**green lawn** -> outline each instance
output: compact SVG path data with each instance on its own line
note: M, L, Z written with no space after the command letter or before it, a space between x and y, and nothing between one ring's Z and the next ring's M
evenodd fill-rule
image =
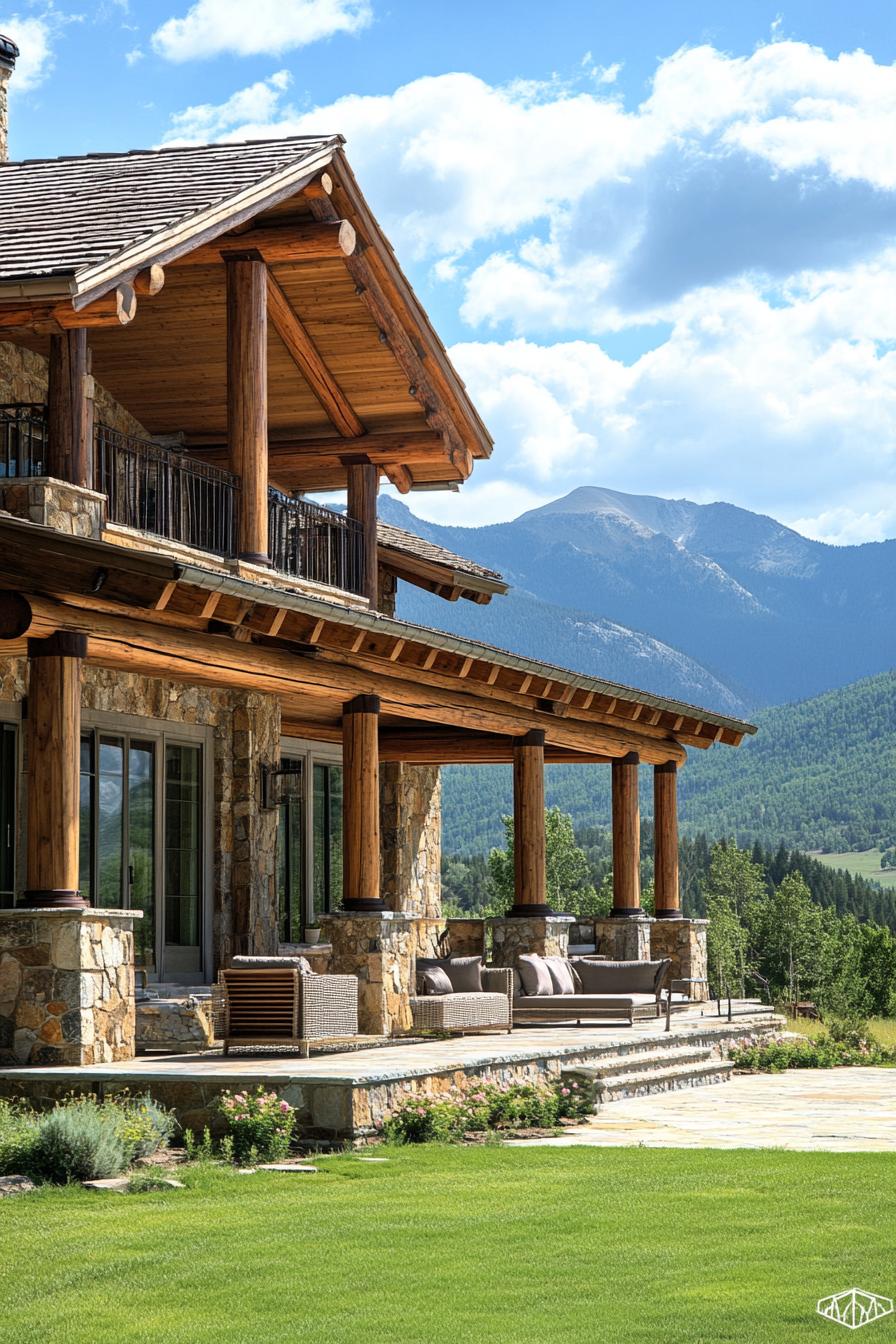
M0 1290L0 1339L5 1344L277 1344L281 1342L424 1344L704 1344L837 1339L835 1327L813 1314L817 1297L857 1285L896 1297L896 1157L874 1154L838 1155L631 1149L392 1149L385 1164L367 1164L350 1155L323 1159L318 1176L239 1175L229 1170L200 1168L184 1173L189 1189L163 1194L99 1195L72 1188L3 1201L0 1225L5 1264ZM883 1338L893 1321L876 1327Z
M880 864L881 856L880 848L865 851L836 853L813 853L813 857L825 865L835 869L842 869L852 874L877 882L884 888L896 891L896 869L881 870Z

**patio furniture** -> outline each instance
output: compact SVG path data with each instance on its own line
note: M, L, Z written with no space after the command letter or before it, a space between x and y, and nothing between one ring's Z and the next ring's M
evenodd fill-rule
M638 1019L660 1017L662 1012L662 989L671 965L670 960L650 961L611 961L588 957L562 958L544 958L529 956L521 958L514 975L513 1018L515 1023L574 1021L579 1025L583 1020L624 1019L630 1026ZM543 985L544 978L539 963L548 971L550 961L559 961L571 971L572 990L559 988L557 973L548 976L553 992L545 992Z
M216 1034L222 1039L224 1055L234 1046L287 1045L297 1047L303 1057L307 1057L312 1044L350 1040L358 1035L358 979L351 975L315 974L304 957L261 958L237 957L230 968L220 970L216 1008Z
M512 1028L512 974L509 968L483 967L480 956L436 959L418 959L415 969L416 992L410 1001L414 1031L436 1031L454 1034L476 1034L486 1031L500 1030L509 1033ZM440 970L449 987L437 991L430 987L436 983L445 983L438 977L426 973Z
M666 981L663 987L662 996L665 1007L666 1019L665 1031L671 1031L671 1012L676 1011L683 1011L690 1007L692 1000L690 996L691 987L695 985L707 985L708 981L704 978L680 978L676 977Z

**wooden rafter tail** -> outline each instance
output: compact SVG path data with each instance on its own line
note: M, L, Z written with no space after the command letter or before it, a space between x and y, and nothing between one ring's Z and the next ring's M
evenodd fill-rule
M158 294L164 286L165 280L165 272L163 266L154 263L138 273L135 277L133 283L135 293L140 297L152 297Z
M385 474L392 485L402 494L409 493L413 485L413 478L409 469L404 465L396 463L392 463L382 466Z
M133 320L137 309L137 296L133 285L122 281L114 290L77 311L70 302L19 304L0 309L0 328L10 330L48 325L60 329L118 327L126 325Z
M221 264L230 255L244 255L252 252L269 264L310 262L349 258L355 253L357 242L355 229L348 220L331 218L323 221L250 229L238 234L225 234L211 242L203 244L166 264L180 268Z

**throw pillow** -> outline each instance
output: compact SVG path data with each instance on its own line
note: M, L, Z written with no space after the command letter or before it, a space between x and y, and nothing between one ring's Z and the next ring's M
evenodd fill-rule
M575 993L575 986L572 971L568 960L561 956L547 956L543 958L548 969L554 993L562 995L571 995Z
M518 958L518 966L525 996L551 996L554 992L553 984L549 970L543 958L536 954L526 954Z
M452 993L453 989L452 984L445 971L439 965L425 968L421 977L424 995L435 995L439 996Z
M444 968L454 992L459 993L482 992L481 976L482 960L480 956L450 958L445 964Z

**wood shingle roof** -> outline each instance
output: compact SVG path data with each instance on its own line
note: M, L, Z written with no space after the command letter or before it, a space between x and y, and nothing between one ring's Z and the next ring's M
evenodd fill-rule
M227 205L232 202L235 211L244 197L297 189L297 179L322 167L342 142L341 136L303 138L102 154L0 163L0 285L58 276L73 281L73 291L86 290L102 265L120 258L123 270L131 259L139 266L141 245L152 242L154 255L163 254L169 244L177 251L180 236L191 236L222 216L220 231L228 226Z

